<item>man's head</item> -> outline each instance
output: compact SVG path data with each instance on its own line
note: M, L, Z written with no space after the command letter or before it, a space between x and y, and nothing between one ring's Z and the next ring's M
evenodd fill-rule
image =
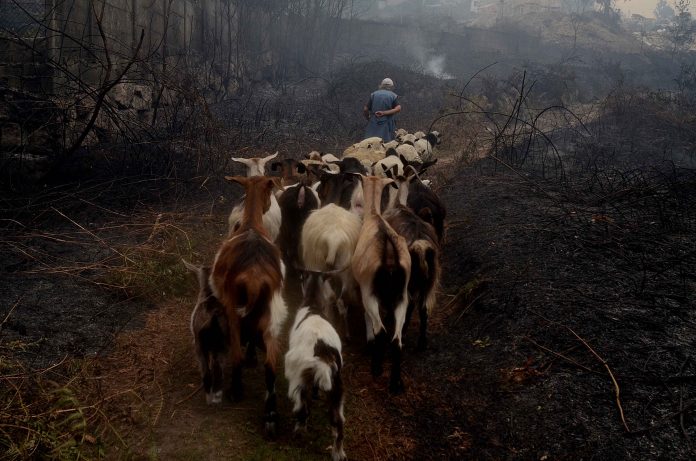
M378 89L393 90L394 86L392 79L388 78L384 78L380 84Z

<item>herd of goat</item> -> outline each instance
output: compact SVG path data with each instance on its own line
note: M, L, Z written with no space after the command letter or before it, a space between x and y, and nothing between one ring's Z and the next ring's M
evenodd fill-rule
M184 261L185 266L198 275L199 295L190 323L208 404L221 403L224 386L235 400L242 398L242 364L256 364L256 347L265 350L265 375L266 391L264 418L267 433L274 434L277 418L275 386L280 334L289 312L283 293L287 270L300 274L303 298L289 334L289 347L285 357L285 371L297 429L305 428L312 396L321 391L328 397L329 417L334 436L332 460L344 460L343 427L342 341L350 338L347 313L352 306L363 305L368 345L372 354L371 372L380 377L387 348L391 355L390 391L397 394L404 390L401 374L402 331L416 309L420 318L418 349L425 349L428 316L434 306L440 275L440 246L444 238L445 207L422 175L436 160L433 150L439 142L439 132L411 134L399 129L396 140L385 144L380 138L369 138L347 148L340 159L330 154L309 153L304 160L287 159L270 163L271 176L266 176L266 165L279 153L263 158L234 158L246 166L248 175L225 178L245 187L245 196L229 216L229 234L218 249L212 266L199 267Z

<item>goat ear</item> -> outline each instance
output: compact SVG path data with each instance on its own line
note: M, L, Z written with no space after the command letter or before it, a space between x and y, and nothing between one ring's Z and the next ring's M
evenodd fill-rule
M391 168L393 174L393 178L399 177L398 176L398 165L394 164Z
M302 208L304 206L305 200L305 194L306 194L304 186L297 186L299 187L299 191L297 200L297 204L298 208Z
M406 158L402 155L400 153L399 158L400 162L401 161L403 165L408 165L410 164Z
M252 162L250 159L242 158L236 158L234 157L230 159L236 162L241 163L248 166L252 164Z
M280 151L277 151L273 154L268 156L261 159L260 162L260 163L264 164L270 160L278 156L279 152Z
M394 179L388 178L383 178L382 177L381 182L384 186L389 185L390 185L395 188L398 188L398 184L396 183Z
M246 177L238 176L225 176L224 178L229 181L238 183L239 184L243 186L247 186L248 180Z
M428 207L424 207L418 211L417 215L426 222L431 223L434 221L432 212L430 208Z
M283 189L282 184L279 178L275 177L269 177L267 184L268 189L272 189L274 188L282 191Z

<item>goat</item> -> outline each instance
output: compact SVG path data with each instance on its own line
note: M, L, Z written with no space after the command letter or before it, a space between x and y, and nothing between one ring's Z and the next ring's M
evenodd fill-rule
M272 195L269 209L263 214L263 224L268 233L270 240L275 241L279 234L282 221L281 211L276 196ZM233 208L228 218L228 237L231 237L240 227L245 208L245 201L242 201ZM225 176L225 179L229 181L234 181L233 177L229 176Z
M434 226L440 245L444 240L444 223L446 216L446 210L443 203L434 191L427 185L423 183L413 167L406 168L406 175L410 170L415 177L408 186L408 195L406 205L417 215Z
M307 218L312 211L320 207L320 201L317 192L310 188L301 184L288 186L278 200L278 203L281 211L282 219L277 242L280 248L283 259L286 265L295 268L301 266L300 241L300 232Z
M405 238L412 263L408 291L410 299L406 316L405 325L408 326L413 311L417 308L419 313L420 321L420 331L418 339L418 350L425 350L427 343L427 322L436 301L436 292L439 285L440 275L439 255L440 251L438 237L433 226L425 221L405 206L407 197L406 193L399 193L399 205L384 212L384 218L398 234ZM413 175L409 178L400 177L398 181L400 192L405 188L408 188L408 182L417 176Z
M405 239L397 234L383 218L380 212L381 195L383 187L388 184L395 184L392 179L373 177L362 177L364 204L364 217L359 239L351 262L353 275L359 285L366 316L366 323L368 342L374 341L372 363L372 374L376 377L382 374L382 365L387 339L387 330L381 320L380 308L384 311L389 328L392 334L392 365L389 388L392 393L403 392L403 384L400 371L402 342L401 337L407 309L408 299L407 289L411 271L411 260Z
M358 216L334 204L330 204L312 212L303 225L301 235L301 245L303 268L310 271L319 272L331 272L330 282L336 301L338 312L344 323L344 335L348 341L350 337L348 326L346 302L355 285L354 279L350 270L352 257L361 231L361 222Z
M321 311L317 309L325 301L320 299L322 276L318 274L310 274L305 278L303 307L298 310L289 337L289 349L285 356L285 375L288 381L288 396L293 403L293 413L296 419L295 431L305 429L309 414L311 397L315 389L327 393L329 404L329 419L334 437L332 452L332 461L341 461L346 459L343 447L344 414L343 410L344 400L341 372L342 367L341 344L340 338L330 323L321 316Z
M278 152L263 158L232 158L232 160L242 163L247 167L246 177L259 176L265 175L265 167L266 163L277 156ZM281 222L280 209L277 204L277 200L273 196L270 211L264 215L264 226L274 242L277 237ZM244 201L233 207L228 218L228 236L230 236L237 230L244 211ZM225 180L231 180L229 176L225 176Z
M280 171L281 184L283 187L293 185L301 182L303 176L306 172L306 168L304 164L294 159L288 159L290 158L274 162L271 165L271 171L276 172Z
M221 246L216 255L210 277L210 284L214 295L223 305L228 322L230 335L229 354L232 371L231 393L236 400L242 397L241 365L242 359L241 344L249 342L252 348L261 338L266 354L265 369L266 393L264 416L267 432L274 436L277 419L275 384L277 357L279 352L278 337L287 315L287 306L282 295L282 286L285 272L279 249L272 243L266 230L262 224L262 214L270 208L273 187L278 187L278 179L263 177L233 177L229 179L244 186L246 193L244 213L240 226Z
M190 326L201 375L203 388L206 394L206 403L211 404L221 403L222 397L223 373L225 358L228 352L229 336L229 326L224 312L224 308L213 294L209 283L210 267L198 267L182 259L184 266L196 274L199 284L199 289L197 302L191 315Z
M359 215L362 215L363 205L362 188L359 187L359 175L352 173L342 173L334 174L324 172L320 174L320 181L316 189L322 204L325 205L332 203L338 205Z
M241 163L245 165L247 169L246 174L247 177L256 176L261 176L265 175L265 164L272 159L278 156L279 152L275 152L274 154L261 158L253 157L255 158L232 158L233 161Z

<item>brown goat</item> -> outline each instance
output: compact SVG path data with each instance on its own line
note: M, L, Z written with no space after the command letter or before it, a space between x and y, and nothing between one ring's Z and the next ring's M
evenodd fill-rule
M362 176L364 202L364 218L360 236L352 260L352 268L355 279L359 284L366 315L366 324L368 340L374 339L372 363L372 373L374 377L381 376L388 331L392 336L392 365L389 388L392 393L398 393L404 390L400 374L402 341L401 337L407 311L408 301L407 287L409 283L411 268L411 259L405 239L397 234L380 214L380 209L382 189L388 184L395 185L392 179ZM383 312L387 328L382 322L379 311Z
M249 342L251 347L258 343L264 347L266 353L265 370L267 391L264 416L268 433L274 435L277 418L275 386L276 367L279 350L278 339L282 325L287 316L287 307L282 296L284 270L279 249L271 242L262 222L262 214L269 209L272 190L278 186L277 178L261 177L233 177L229 179L244 186L246 193L244 213L240 226L217 252L210 277L210 284L215 295L223 305L229 324L230 346L230 364L232 368L232 396L236 399L242 398L241 366L242 359L241 344Z

